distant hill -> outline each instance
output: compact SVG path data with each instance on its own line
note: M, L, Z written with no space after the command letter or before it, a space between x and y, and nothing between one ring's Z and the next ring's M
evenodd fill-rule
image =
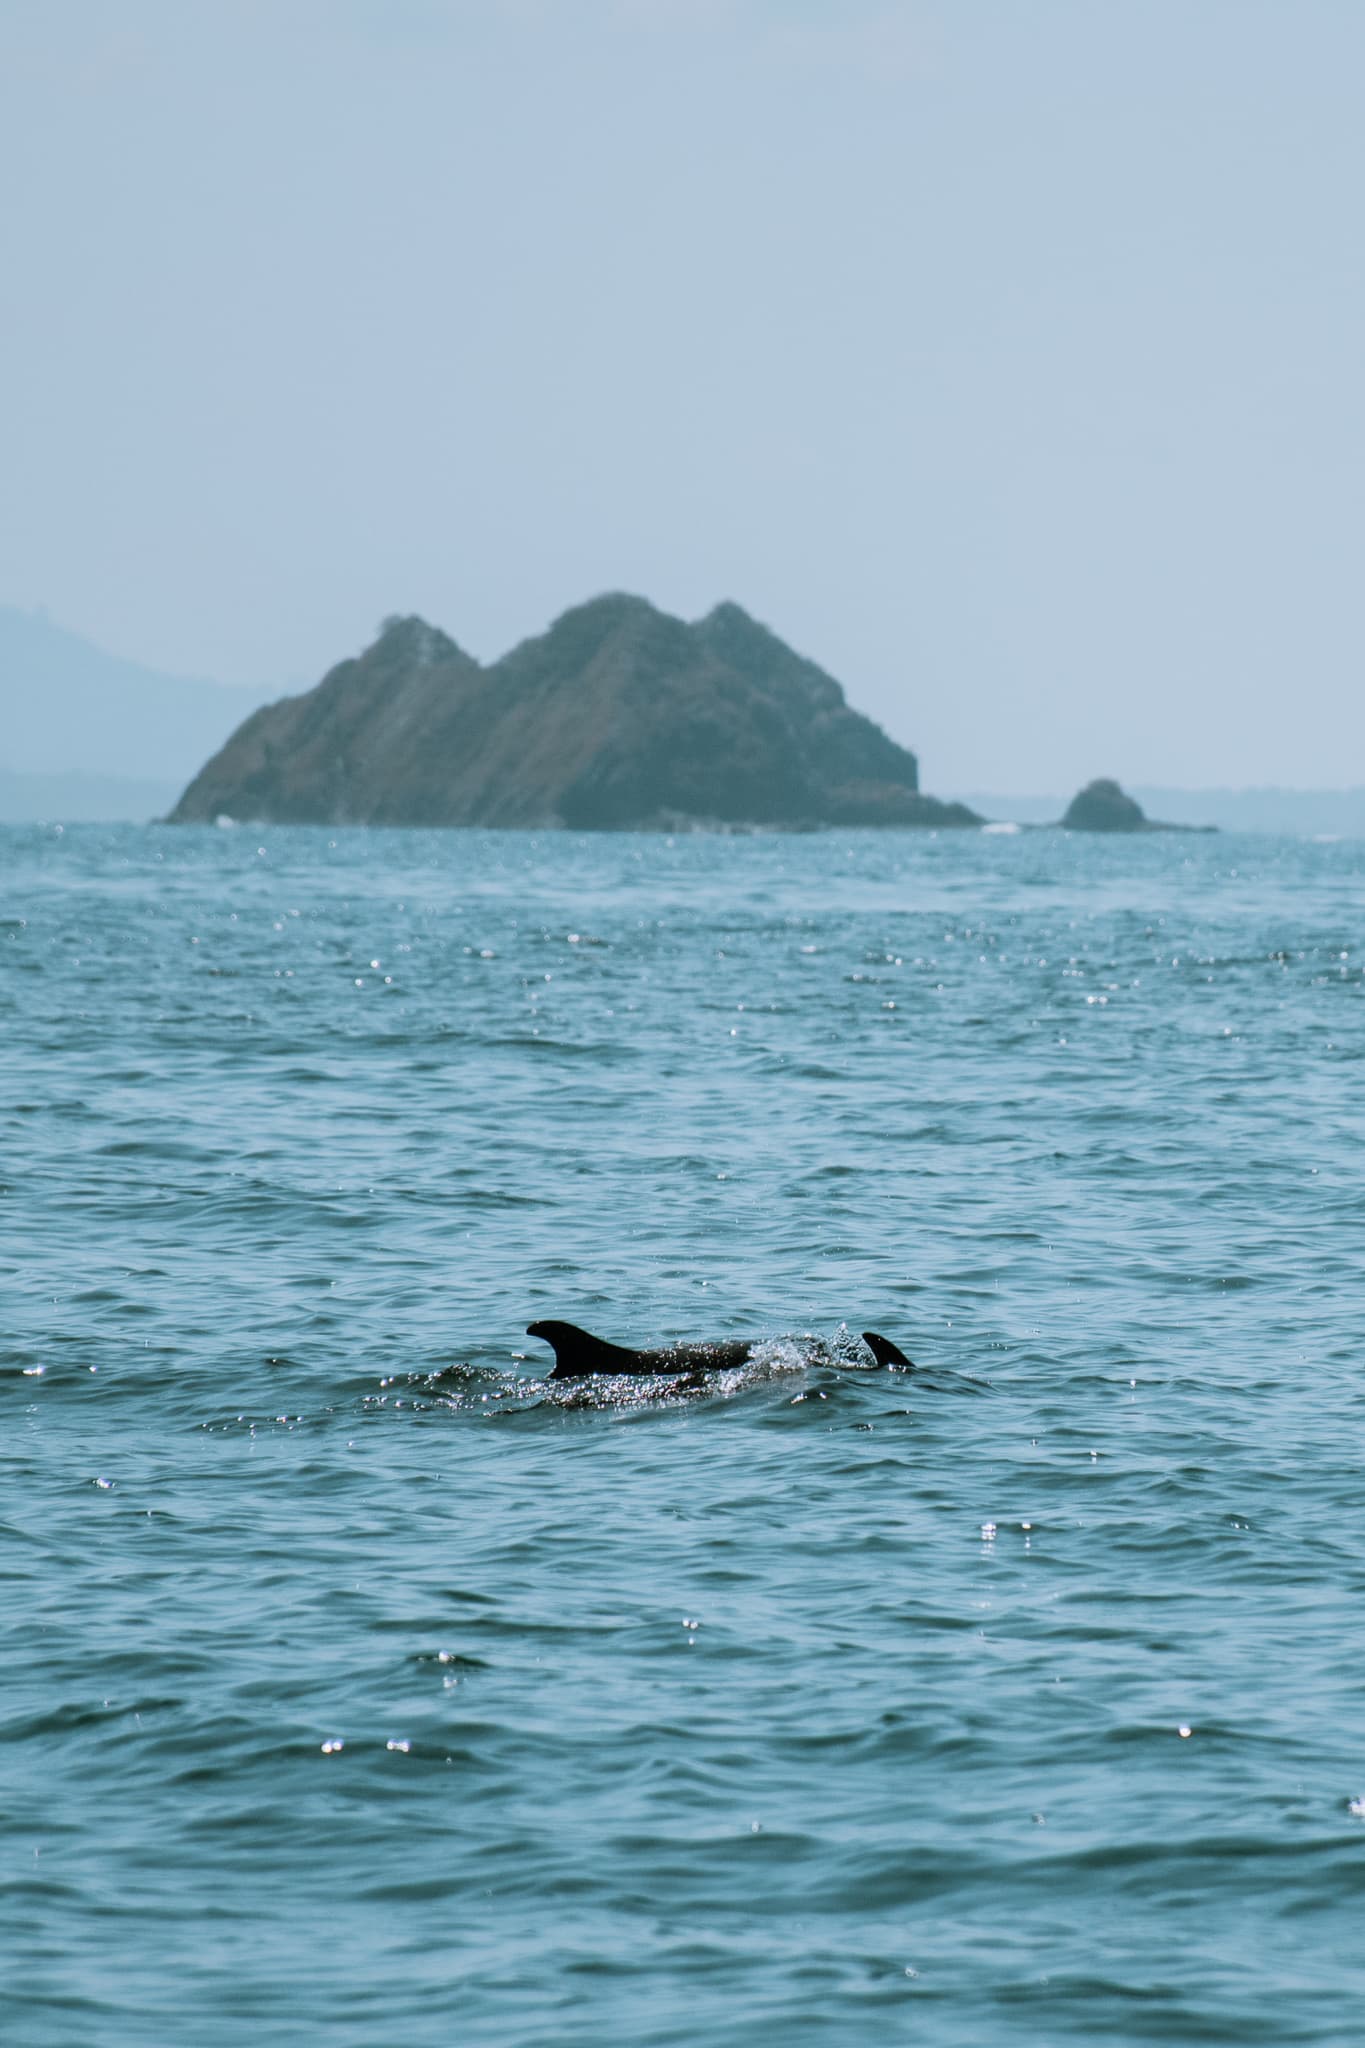
M165 815L176 798L179 784L95 775L13 775L0 768L0 822L17 824L41 822L84 823L149 822Z
M6 771L0 794L0 815L12 816L28 778L97 778L105 787L105 802L119 803L118 785L126 779L141 784L143 790L123 793L130 808L101 815L146 815L138 809L149 787L179 789L208 752L220 745L246 712L265 700L266 694L167 675L109 654L40 615L0 605L0 771ZM28 790L36 802L44 792Z
M685 623L637 597L613 593L569 610L546 631L485 668L419 617L389 620L367 652L334 668L312 691L255 712L196 776L172 814L176 822L208 821L220 815L263 821L392 825L642 827L694 822L792 826L831 824L971 825L974 813L919 794L916 757L847 705L839 683L733 604L722 604L697 623Z

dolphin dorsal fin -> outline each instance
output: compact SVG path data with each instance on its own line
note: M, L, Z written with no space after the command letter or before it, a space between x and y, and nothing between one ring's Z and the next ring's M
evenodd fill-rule
M527 1334L548 1342L554 1350L556 1363L552 1377L576 1377L594 1374L609 1375L634 1370L636 1366L636 1353L613 1344L569 1323L557 1320L536 1321L527 1327Z
M905 1369L914 1369L913 1362L892 1341L875 1332L867 1331L862 1333L864 1342L872 1352L879 1367L898 1366Z

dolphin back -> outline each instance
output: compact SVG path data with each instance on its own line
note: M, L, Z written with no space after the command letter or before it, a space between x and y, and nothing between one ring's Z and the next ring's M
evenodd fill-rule
M914 1369L913 1362L890 1340L876 1332L866 1331L862 1333L864 1342L872 1352L878 1367L896 1366L904 1369Z
M595 1374L616 1375L641 1371L640 1354L597 1337L574 1325L559 1320L536 1321L527 1327L527 1335L543 1339L553 1347L556 1365L549 1377L553 1379L577 1378Z
M676 1344L657 1350L640 1351L617 1345L561 1320L541 1320L527 1325L527 1334L547 1342L553 1349L556 1363L548 1378L562 1380L598 1375L655 1374L722 1370L745 1363L753 1353L750 1342ZM877 1332L861 1333L879 1368L914 1369L913 1361L894 1343Z

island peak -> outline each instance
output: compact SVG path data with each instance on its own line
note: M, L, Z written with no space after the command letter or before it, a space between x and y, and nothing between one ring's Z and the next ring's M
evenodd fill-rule
M425 665L463 652L448 635L416 614L409 615L391 614L381 622L374 648L383 650L386 658L408 660Z

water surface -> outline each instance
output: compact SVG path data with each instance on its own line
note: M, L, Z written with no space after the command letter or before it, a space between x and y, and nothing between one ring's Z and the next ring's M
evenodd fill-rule
M1365 1715L1359 1648L1364 1581L1361 844L1213 838L861 834L746 838L35 827L0 831L0 1396L4 1409L0 1860L6 2036L29 2047L268 2044L677 2044L1354 2043L1365 1985ZM550 1315L644 1346L685 1335L765 1339L764 1364L706 1389L546 1390L526 1322ZM847 1337L881 1328L920 1361L914 1376L858 1371Z

